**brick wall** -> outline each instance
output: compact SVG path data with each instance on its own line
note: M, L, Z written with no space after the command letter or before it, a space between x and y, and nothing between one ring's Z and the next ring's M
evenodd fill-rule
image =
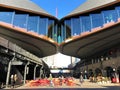
M100 62L88 65L80 67L80 71L84 72L85 70L89 71L87 70L91 69L94 71L96 71L94 70L98 68L101 69L103 68L105 70L106 67L111 67L116 70L117 70L118 67L120 67L120 52L117 52L117 57L113 57L115 58L111 57L109 60L103 61L101 62L103 63Z

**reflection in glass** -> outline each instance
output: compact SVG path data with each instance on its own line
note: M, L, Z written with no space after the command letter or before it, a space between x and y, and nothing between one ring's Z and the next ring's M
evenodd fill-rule
M48 37L53 38L54 32L54 20L49 20L48 23L48 35L47 33Z
M65 32L66 36L65 34L65 39L71 37L71 20L65 20L64 24L65 22Z
M14 17L14 12L8 12L0 11L0 21L6 22L7 23L11 23L12 25L13 15Z
M41 34L46 35L48 30L48 18L40 18L40 22L39 27L40 27L39 34Z
M109 10L105 11L102 11L104 19L104 23L108 23L114 21L116 22L118 17L117 11L115 10Z
M88 16L80 16L81 26L81 30L82 28L81 32L84 32L92 30L91 29L91 24L90 17Z
M79 35L81 31L80 26L80 19L78 18L73 18L71 19L72 31L72 35Z
M117 10L118 16L120 19L120 6L117 6L115 9Z
M32 31L37 33L39 29L39 16L29 16L28 19L28 23L27 27L28 31Z
M13 24L16 26L24 28L27 28L27 21L28 15L26 14L15 14L14 16L14 20Z
M90 14L90 15L92 22L92 28L94 28L98 27L103 26L103 18L102 14Z

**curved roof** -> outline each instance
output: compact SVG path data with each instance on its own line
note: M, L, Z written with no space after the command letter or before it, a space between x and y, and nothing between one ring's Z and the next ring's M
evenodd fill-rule
M114 3L118 1L119 0L87 0L87 1L74 10L66 16L66 17L75 15L80 13L87 12L87 11L101 7L103 7L103 6L114 2Z
M94 55L99 52L103 52L101 51L106 50L116 45L119 45L120 43L120 20L119 22L112 24L113 23L105 24L107 25L102 28L94 29L90 32L83 33L82 35L73 37L73 38L67 40L60 45L60 49L59 47L61 53L67 55L76 57L81 58L89 57L90 56Z
M17 8L21 9L28 10L41 13L45 14L50 15L49 13L44 10L34 3L32 1L28 0L0 0L0 5L6 6L4 5L11 7Z
M13 25L7 23L1 22L0 23L0 36L8 40L26 50L37 56L42 58L43 57L52 55L57 53L58 44L54 41L53 40L42 35L39 35L36 33L28 31L22 28L17 27L13 27Z

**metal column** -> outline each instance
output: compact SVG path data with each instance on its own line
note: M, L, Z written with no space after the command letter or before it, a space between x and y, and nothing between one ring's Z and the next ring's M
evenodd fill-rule
M24 73L24 79L23 84L25 84L27 71L27 65L29 65L29 62L27 62L26 66L25 64Z
M43 70L43 64L42 67L40 69L40 77L41 79L41 75L43 74L42 68Z
M14 61L15 55L12 59L12 60L9 61L8 66L7 76L6 81L6 87L8 87L10 75L11 67L13 59Z
M36 76L36 69L38 65L35 65L34 70L34 75L33 79L35 80Z
M10 73L12 61L10 61L8 65L8 68L6 81L6 87L8 87L10 75Z

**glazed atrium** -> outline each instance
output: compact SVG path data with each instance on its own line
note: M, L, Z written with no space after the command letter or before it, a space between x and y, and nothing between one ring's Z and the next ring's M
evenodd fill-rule
M79 15L75 13L77 12L74 12L60 20L60 21L56 18L55 17L53 18L47 17L43 15L39 15L27 12L19 12L19 11L6 8L3 8L3 6L0 10L0 21L3 22L10 24L14 25L13 26L22 28L28 31L29 31L42 35L44 35L51 38L60 44L60 43L73 36L79 35L83 33L84 32L89 32L93 29L97 27L103 27L104 24L111 22L117 22L117 21L120 16L120 6L118 5L116 5L109 8L107 8L100 10L94 11L90 13L81 14ZM70 16L73 14L74 16ZM76 14L75 16L74 13Z

